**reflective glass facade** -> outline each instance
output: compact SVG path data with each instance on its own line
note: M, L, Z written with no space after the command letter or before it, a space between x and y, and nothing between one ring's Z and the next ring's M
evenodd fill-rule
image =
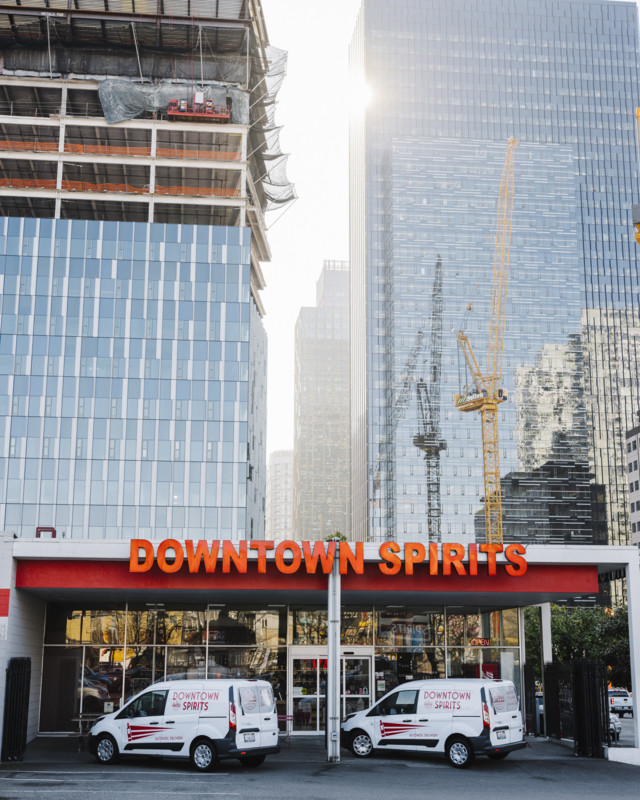
M263 538L264 530L266 336L250 293L250 228L12 218L0 218L0 289L2 296L0 359L0 529L31 537L38 526L55 527L59 536L79 538Z
M511 398L498 409L505 540L557 542L627 541L624 429L632 426L638 403L638 270L629 216L638 183L634 118L638 80L637 9L632 3L463 0L402 0L393 4L364 0L352 42L351 66L373 88L373 102L360 114L354 113L351 129L352 403L353 538L468 541L484 537L481 429L478 414L460 414L453 406L453 397L468 381L455 333L464 325L482 369L486 360L498 190L508 136L520 140L515 156L515 195L502 381ZM436 437L438 454L425 455L418 445L427 431ZM428 408L420 407L416 386L425 383Z

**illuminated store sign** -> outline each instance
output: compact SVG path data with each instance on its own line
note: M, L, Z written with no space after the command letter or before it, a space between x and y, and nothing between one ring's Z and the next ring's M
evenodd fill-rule
M168 539L156 544L144 539L132 539L131 544L129 568L132 573L148 572L155 564L164 573L176 573L185 568L191 573L199 572L246 573L249 564L256 564L258 573L267 573L267 555L273 555L274 568L283 575L299 572L328 574L332 571L334 560L338 556L341 574L351 573L364 574L365 563L363 542L341 542L338 555L336 542L307 541L299 542L289 540L278 543L263 540L234 542L227 540L200 541ZM414 568L420 566L432 576L443 575L478 576L479 554L487 557L480 560L481 566L486 565L486 575L495 576L500 570L513 577L522 577L528 569L524 555L527 549L521 544L468 544L452 543L434 544L386 542L380 545L378 568L385 575L394 575L402 571L408 575L414 575ZM507 563L497 563L497 553L503 553Z

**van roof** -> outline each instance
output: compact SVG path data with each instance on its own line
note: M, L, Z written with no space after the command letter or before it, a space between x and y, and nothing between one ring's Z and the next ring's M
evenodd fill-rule
M233 685L243 684L269 686L272 685L266 681L262 680L246 678L196 679L172 680L161 681L153 684L148 688L158 689L159 688L174 688L177 686L183 686L187 687L191 686L214 685L221 688Z
M509 680L503 679L477 678L437 678L433 679L424 679L413 681L409 681L401 685L406 686L413 684L435 684L452 683L468 685L481 685L512 684L513 682Z

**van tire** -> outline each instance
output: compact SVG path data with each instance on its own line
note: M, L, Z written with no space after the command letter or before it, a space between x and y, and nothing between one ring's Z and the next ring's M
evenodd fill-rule
M241 764L246 767L257 767L264 763L266 755L255 755L253 756L244 756L239 759Z
M218 762L217 754L213 744L208 738L200 738L193 742L190 751L190 760L193 767L196 771L203 772L208 772L214 769Z
M118 758L118 748L115 740L109 733L102 733L97 738L95 748L95 757L98 763L106 765L114 763Z
M472 746L466 738L461 736L455 736L447 741L445 752L448 761L453 767L461 769L467 768L474 761L474 752Z
M358 758L367 758L372 756L374 751L372 740L368 734L361 730L357 730L352 733L350 744L350 749L353 755Z

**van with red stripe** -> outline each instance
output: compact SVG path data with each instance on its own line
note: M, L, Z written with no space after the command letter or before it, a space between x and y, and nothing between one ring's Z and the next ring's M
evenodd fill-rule
M452 766L462 768L469 766L476 755L484 755L494 759L502 759L511 752L525 747L523 723L519 700L513 683L505 680L473 679L435 679L405 683L383 696L373 707L347 716L342 724L341 743L359 758L369 757L376 751L388 750L444 754Z
M177 680L154 684L135 696L121 709L98 720L90 732L90 749L100 764L111 764L121 755L146 755L189 759L196 770L204 772L213 769L221 759L237 759L247 767L260 766L267 755L279 752L276 705L271 685L267 681L221 679L217 680Z

